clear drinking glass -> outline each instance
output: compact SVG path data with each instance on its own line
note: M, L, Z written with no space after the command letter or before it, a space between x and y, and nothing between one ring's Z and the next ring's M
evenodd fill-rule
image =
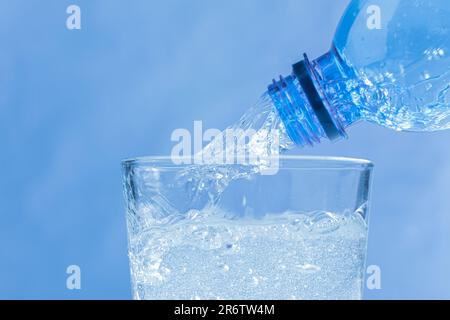
M246 165L175 165L170 158L158 157L139 158L123 161L124 184L133 298L138 299L362 299L368 226L369 189L373 165L370 161L345 158L280 156L278 173L274 175L261 175Z

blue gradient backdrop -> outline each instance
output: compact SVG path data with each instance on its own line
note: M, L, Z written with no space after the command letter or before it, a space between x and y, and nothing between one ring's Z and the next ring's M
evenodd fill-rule
M193 120L203 120L206 127L223 128L234 121L254 102L274 76L290 73L290 64L298 60L305 51L313 58L328 50L339 18L348 1L321 0L169 1L45 0L0 0L0 272L0 298L131 298L126 245L126 233L121 186L120 160L127 157L170 153L171 148L170 135L175 128L192 128ZM305 154L337 155L370 158L376 165L373 194L368 262L382 267L382 290L366 292L366 298L450 298L450 141L450 131L430 134L404 134L365 124L349 129L350 140L334 144L326 143L313 149L300 150ZM66 9L69 4L78 4L82 11L82 30L68 31L65 26ZM82 291L66 290L66 267L71 264L81 265L82 273Z

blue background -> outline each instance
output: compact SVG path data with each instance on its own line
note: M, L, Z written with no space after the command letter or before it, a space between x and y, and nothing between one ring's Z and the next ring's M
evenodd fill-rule
M205 127L223 128L232 123L259 97L273 77L290 73L290 64L300 59L304 51L313 59L328 50L338 21L348 1L321 0L245 1L143 1L79 0L75 1L1 0L0 5L0 272L0 298L131 298L130 290L120 166L121 159L134 156L169 154L173 145L169 136L175 128L192 129L194 120L203 120ZM450 131L427 134L398 133L368 124L359 124L349 130L350 140L333 144L325 142L313 149L304 149L298 153L360 157L372 159L376 165L373 189L368 264L378 264L382 271L382 290L366 291L366 298L450 298L450 147ZM74 292L66 289L66 266L78 264L82 271L82 289ZM66 9L69 4L78 4L82 11L82 30L66 30Z

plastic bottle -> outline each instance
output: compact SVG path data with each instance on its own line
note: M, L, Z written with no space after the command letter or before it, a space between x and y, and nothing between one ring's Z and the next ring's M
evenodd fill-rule
M303 60L293 65L293 74L272 83L267 90L285 126L289 137L299 146L316 144L323 138L335 140L346 136L346 128L352 124L362 120L371 122L400 131L432 131L450 128L450 0L353 0L345 11L337 31L330 51L314 61L309 61L305 54Z

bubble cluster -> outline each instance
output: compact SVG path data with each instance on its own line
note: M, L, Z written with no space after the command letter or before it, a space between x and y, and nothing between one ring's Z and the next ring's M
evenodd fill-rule
M171 223L134 236L130 240L130 253L132 272L136 298L145 299L238 299L361 299L367 228L360 212L342 215L329 212L317 211L309 213L286 212L282 214L270 215L258 220L226 220L224 213L214 212L191 212L187 215L194 218Z

